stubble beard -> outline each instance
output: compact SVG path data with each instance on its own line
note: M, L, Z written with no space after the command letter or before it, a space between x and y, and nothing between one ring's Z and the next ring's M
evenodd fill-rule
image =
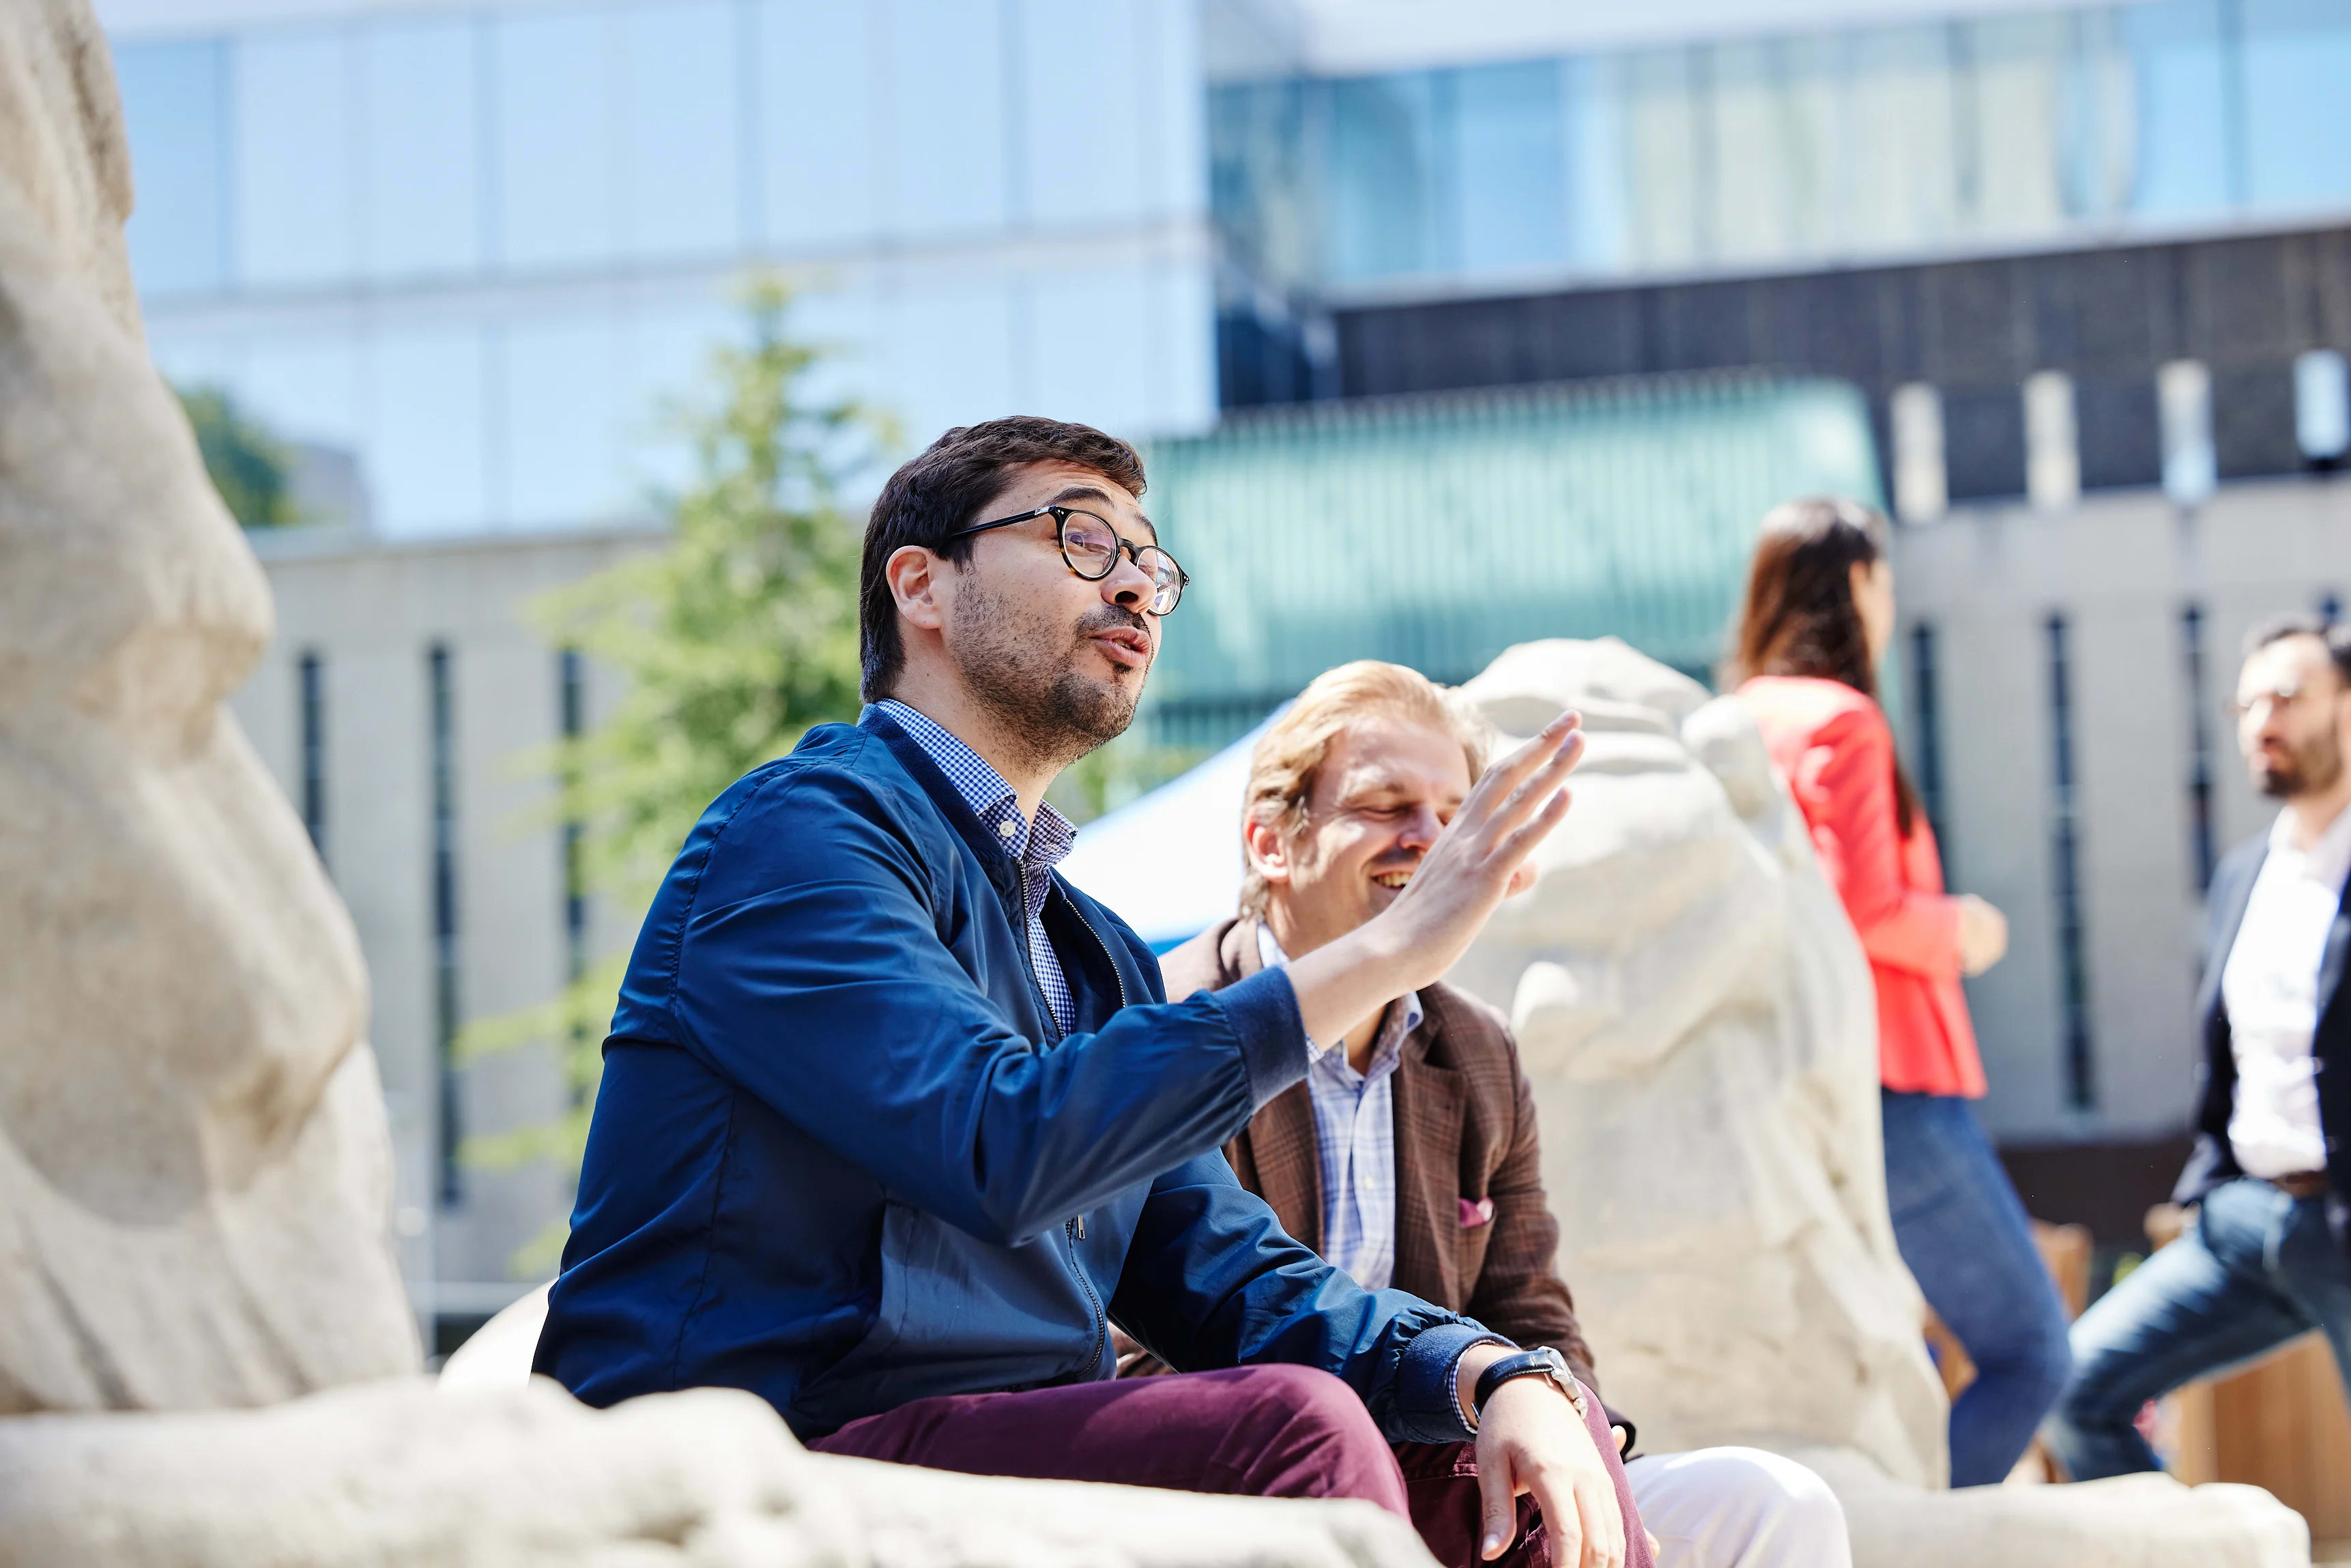
M2283 762L2277 767L2257 764L2259 791L2270 800L2289 800L2310 795L2322 795L2332 789L2342 777L2345 766L2342 752L2331 732L2321 731L2301 746L2290 747Z
M988 711L1002 738L1029 766L1059 770L1115 738L1131 726L1142 691L1142 671L1132 683L1091 679L1071 666L1093 632L1142 626L1139 616L1106 604L1073 626L1061 629L1041 616L1025 622L1010 614L1001 599L971 582L957 598L956 615L958 664L967 691Z

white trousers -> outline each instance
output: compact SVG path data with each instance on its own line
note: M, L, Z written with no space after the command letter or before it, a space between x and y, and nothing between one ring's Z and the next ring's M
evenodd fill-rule
M1724 1447L1635 1458L1624 1467L1641 1521L1658 1542L1657 1568L1851 1568L1850 1546L1841 1505L1823 1481L1804 1465L1762 1450L1740 1447Z

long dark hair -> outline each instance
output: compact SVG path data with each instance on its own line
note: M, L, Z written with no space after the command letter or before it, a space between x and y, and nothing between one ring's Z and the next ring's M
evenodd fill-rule
M1889 529L1883 516L1859 503L1840 497L1805 497L1783 503L1766 515L1761 525L1724 673L1729 685L1756 675L1807 676L1838 681L1876 700L1876 674L1850 578L1853 566L1872 567L1886 555ZM1907 840L1919 813L1917 795L1896 756L1893 779L1900 832Z

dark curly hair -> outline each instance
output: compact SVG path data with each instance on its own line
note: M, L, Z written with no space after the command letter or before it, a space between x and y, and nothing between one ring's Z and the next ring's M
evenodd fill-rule
M1840 682L1876 700L1878 693L1861 617L1852 592L1851 568L1874 565L1886 555L1890 530L1882 514L1843 497L1805 497L1783 503L1767 514L1761 524L1724 672L1729 685L1756 675L1811 676ZM1899 829L1907 839L1918 814L1917 796L1896 758L1894 778Z
M904 649L894 600L883 571L893 552L907 545L925 546L959 566L970 557L977 539L948 538L955 529L979 519L976 514L1004 490L1009 471L1038 462L1061 462L1096 472L1139 497L1146 487L1143 460L1132 445L1090 426L1034 416L1011 416L950 429L892 475L873 506L864 535L861 572L860 622L862 698L870 703L891 694L904 664Z

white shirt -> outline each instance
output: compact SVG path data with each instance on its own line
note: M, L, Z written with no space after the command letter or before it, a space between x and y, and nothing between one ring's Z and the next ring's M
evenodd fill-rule
M2228 1134L2240 1167L2252 1176L2272 1177L2325 1169L2327 1159L2319 1115L2313 1048L2318 1009L2317 981L2324 949L2351 866L2351 809L2345 809L2307 852L2295 848L2293 813L2280 813L2222 975L2221 996L2230 1028L2238 1083Z
M1395 1251L1396 1196L1393 1112L1393 1082L1404 1040L1422 1022L1423 1007L1416 991L1385 1009L1366 1072L1357 1072L1342 1040L1328 1049L1312 1043L1307 1081L1316 1129L1322 1203L1322 1257L1367 1290L1383 1290L1392 1281ZM1263 922L1257 928L1261 961L1269 967L1280 967L1288 958Z

